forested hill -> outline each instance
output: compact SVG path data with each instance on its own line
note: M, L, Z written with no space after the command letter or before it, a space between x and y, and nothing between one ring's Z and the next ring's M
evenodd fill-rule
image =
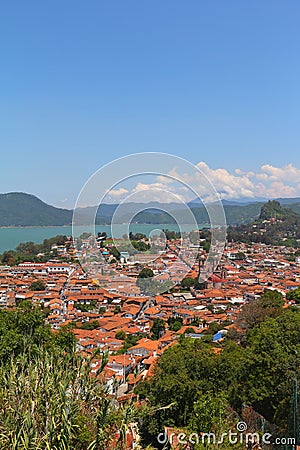
M0 226L55 226L71 224L72 218L72 211L70 210L58 208L48 205L35 196L30 194L15 192L17 193L12 193L0 194Z
M47 204L35 196L30 194L15 192L0 195L0 226L50 226L71 225L73 212L72 210L58 208ZM186 217L186 209L181 210L182 206L177 204L162 204L154 203L144 204L141 207L146 210L136 215L132 212L142 209L136 204L126 204L119 217L119 223L125 223L132 220L133 215L135 223L146 224L167 224L173 222L172 216L176 216L183 223L185 223ZM261 206L260 202L246 205L225 205L224 207L228 223L230 224L247 223L257 217ZM96 223L100 225L106 225L110 223L117 206L116 204L102 204L97 213ZM190 205L198 224L209 223L208 215L205 208L201 206ZM82 222L84 224L88 216L91 208L94 212L97 209L88 207L81 210ZM164 211L169 211L169 214Z
M291 209L290 208L282 207L278 201L272 200L264 204L261 209L258 219L251 223L246 225L239 225L235 227L229 227L228 232L228 239L247 243L258 242L275 245L281 245L299 247L300 237L300 215Z
M63 209L48 205L35 196L30 194L14 192L16 193L0 194L0 226L38 226L71 225L73 210ZM134 218L134 223L147 224L168 224L173 223L172 216L177 218L182 223L186 223L186 210L182 208L182 204L163 204L152 202L153 203L139 205L132 203L126 204L119 215L119 223L126 223ZM244 204L232 203L224 201L223 204L228 225L248 224L258 219L262 208L264 204L261 202L256 202ZM114 204L102 204L97 212L96 223L100 225L109 225L118 205ZM209 224L207 212L204 206L200 203L198 204L192 203L188 205L192 211L196 219L198 224ZM300 199L281 199L286 207L282 209L286 215L288 211L294 211L300 214ZM82 223L84 224L88 213L92 210L96 212L96 207L88 207L81 210ZM133 214L134 211L138 211L143 208L141 213ZM280 203L276 202L280 209L281 207ZM277 210L277 219L279 219L279 214Z

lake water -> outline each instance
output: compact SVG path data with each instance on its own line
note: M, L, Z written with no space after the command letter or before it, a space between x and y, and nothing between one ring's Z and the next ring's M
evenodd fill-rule
M23 242L31 241L35 243L41 243L45 239L53 237L57 235L72 235L72 226L52 226L50 227L24 227L4 228L0 228L0 254L7 250L15 249L17 245ZM176 224L161 224L157 225L151 224L130 224L130 230L134 233L140 232L148 236L153 229L168 229L171 231L179 231ZM115 225L114 232L115 237L121 237L127 232L128 226L126 225ZM111 227L109 226L97 226L96 231L105 231L109 237L111 234ZM181 225L182 231L191 231L195 228L191 225ZM78 235L88 230L83 225L82 227L77 227ZM198 228L202 228L200 224Z

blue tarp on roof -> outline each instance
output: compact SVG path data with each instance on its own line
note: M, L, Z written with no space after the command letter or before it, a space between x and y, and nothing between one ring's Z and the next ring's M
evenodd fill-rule
M214 342L219 340L222 339L223 335L222 332L219 332L214 335L213 340Z

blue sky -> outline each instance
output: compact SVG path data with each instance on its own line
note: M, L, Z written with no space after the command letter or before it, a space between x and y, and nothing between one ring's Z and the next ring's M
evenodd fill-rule
M228 183L242 183L244 176L256 185L266 180L274 193L292 195L300 193L300 87L299 29L300 7L299 1L255 0L250 2L232 1L125 1L23 1L12 1L1 4L0 24L1 88L0 117L1 172L0 192L19 191L34 193L47 202L60 206L72 206L82 185L95 170L111 160L131 153L149 151L167 152L183 157L196 164L203 161L220 181L223 169ZM294 177L294 190L287 190L283 173L289 174L290 169ZM241 176L234 169L247 172ZM283 168L288 164L292 165L286 172Z

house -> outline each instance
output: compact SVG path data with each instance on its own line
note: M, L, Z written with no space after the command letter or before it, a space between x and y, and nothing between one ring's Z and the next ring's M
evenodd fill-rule
M158 351L161 347L161 345L159 341L152 341L151 339L145 338L139 341L136 345L128 349L127 352L130 355L145 357L147 357L151 355L156 356L156 355Z
M107 364L107 368L110 369L115 372L119 375L121 375L125 377L135 366L135 360L132 356L127 354L122 354L124 355L113 355L109 356L109 359Z

